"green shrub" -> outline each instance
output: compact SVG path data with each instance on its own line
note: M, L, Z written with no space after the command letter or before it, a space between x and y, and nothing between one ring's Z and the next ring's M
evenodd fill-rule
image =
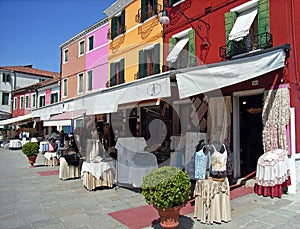
M179 206L184 203L189 199L191 184L190 179L187 173L175 167L168 166L164 166L156 169L149 173L143 178L142 185L142 194L148 204L153 204L156 208L161 209L165 209L177 206Z
M22 152L27 156L38 155L39 151L39 147L38 143L34 142L29 142L25 143L22 147Z

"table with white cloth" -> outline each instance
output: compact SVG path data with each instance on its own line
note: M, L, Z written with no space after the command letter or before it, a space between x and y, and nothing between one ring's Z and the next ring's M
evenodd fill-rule
M68 165L65 158L64 157L60 157L59 160L60 160L59 173L59 179L65 180L69 179L80 178L80 166L78 165L79 166Z
M44 165L49 166L54 166L58 165L57 153L47 152L45 153L44 154L45 159L44 161Z
M135 187L141 187L142 182L142 178L154 169L158 167L157 160L155 155L149 152L144 151L144 149L147 145L145 139L141 137L134 138L130 137L131 138L119 138L117 142L115 147L118 151L117 164L117 175L116 179L118 184L124 184L129 185Z
M115 160L112 159L110 160L95 162L83 162L81 170L81 176L83 180L83 186L87 188L89 190L93 190L99 187L105 186L106 187L113 187L113 186L115 182Z
M291 184L290 175L289 163L288 158L288 151L280 149L274 149L276 150L269 151L260 156L257 163L256 178L256 183L254 189L255 193L259 195L274 197L281 197L282 195L283 187L286 187Z
M17 139L13 139L9 141L9 149L12 150L20 150L22 147L22 142L19 140Z
M227 178L223 181L215 181L210 177L207 179L201 180L197 180L196 183L194 193L195 200L194 211L194 217L202 223L211 224L216 223L227 222L231 221L231 217L230 194L230 188L229 183Z

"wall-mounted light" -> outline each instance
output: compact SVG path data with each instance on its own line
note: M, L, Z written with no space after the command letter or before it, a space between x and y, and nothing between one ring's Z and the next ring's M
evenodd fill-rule
M161 12L162 14L160 18L159 19L159 20L162 25L168 25L170 22L170 20L168 16L167 12L165 8L165 7L164 5L162 12Z

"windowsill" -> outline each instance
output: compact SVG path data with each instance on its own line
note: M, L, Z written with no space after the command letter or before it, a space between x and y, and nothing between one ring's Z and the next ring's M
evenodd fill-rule
M171 6L174 7L180 4L186 0L182 0L178 2Z
M139 23L142 24L143 24L157 17L158 15L158 13L146 19L142 22Z

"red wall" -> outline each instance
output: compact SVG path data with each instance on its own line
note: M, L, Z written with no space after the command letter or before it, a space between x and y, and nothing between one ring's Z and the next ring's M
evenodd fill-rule
M164 28L165 36L164 43L167 44L172 35L176 34L191 27L186 18L179 12L182 11L189 17L194 28L198 28L197 30L203 39L200 39L196 34L196 56L199 57L199 64L203 63L208 64L222 61L219 55L219 47L225 45L225 33L224 14L233 8L247 2L247 0L213 0L209 1L187 0L175 7L168 8L168 13L171 21L169 25ZM296 108L296 151L300 153L300 90L299 86L300 82L299 68L300 30L300 17L296 15L300 13L300 5L298 0L269 0L270 8L270 32L273 37L273 47L285 44L291 44L291 49L287 58L287 62L285 68L281 71L270 74L277 75L277 83L285 82L290 84L291 100L291 106ZM169 48L166 44L164 49L165 59ZM260 77L260 82L265 82L264 77ZM194 20L191 18L198 18L201 20ZM210 45L205 45L206 40ZM247 86L247 81L242 87ZM164 65L168 65L165 61ZM241 88L239 84L239 91Z

